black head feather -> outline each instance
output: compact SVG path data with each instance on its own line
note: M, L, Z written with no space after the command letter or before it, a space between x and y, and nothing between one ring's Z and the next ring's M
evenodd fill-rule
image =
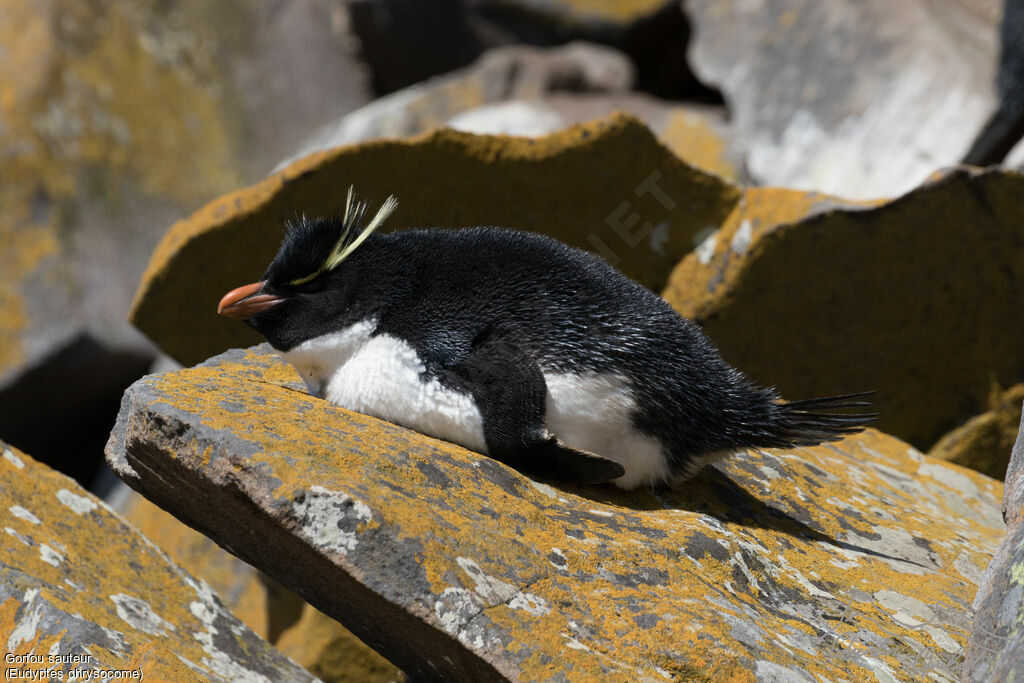
M286 233L278 252L262 278L273 287L298 286L314 280L321 275L332 270L392 213L398 204L392 196L388 198L369 222L364 222L368 203L356 200L350 186L344 211L327 218L306 219L305 215L285 223Z

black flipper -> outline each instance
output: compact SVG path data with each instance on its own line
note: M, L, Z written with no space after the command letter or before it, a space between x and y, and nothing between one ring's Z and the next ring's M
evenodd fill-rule
M531 356L512 342L498 328L490 327L475 339L470 354L450 370L471 393L481 413L485 440L491 456L528 475L582 484L600 483L622 476L625 471L622 465L612 460L569 447L547 433L545 419L547 387L539 366Z

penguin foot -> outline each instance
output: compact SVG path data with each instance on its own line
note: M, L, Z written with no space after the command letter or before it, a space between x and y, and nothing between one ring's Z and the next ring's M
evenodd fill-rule
M583 484L596 484L610 481L624 475L626 471L621 464L613 460L568 446L554 436L519 447L515 458L508 464L527 474L554 480Z

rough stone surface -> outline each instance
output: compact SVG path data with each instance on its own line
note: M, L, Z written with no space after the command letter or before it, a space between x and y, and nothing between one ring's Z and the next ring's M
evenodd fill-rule
M149 541L102 502L64 476L45 467L19 451L0 442L0 506L4 510L0 549L0 651L23 659L5 662L6 681L25 677L11 674L10 669L36 672L54 669L65 672L76 669L141 671L143 680L190 681L310 681L313 677L246 628L224 606L207 584L190 577ZM75 662L73 656L86 657Z
M1001 14L1000 0L869 0L862 2L820 2L816 0L766 0L758 2L688 0L684 2L694 30L691 53L694 71L705 82L720 89L732 113L737 139L746 146L748 170L758 183L860 198L896 196L914 187L937 169L957 163L997 106L994 87L998 25Z
M312 152L383 137L409 137L446 124L452 117L468 109L513 100L535 100L554 93L569 90L577 94L628 91L634 83L633 67L624 56L612 48L578 42L562 47L546 49L523 46L512 46L489 51L468 67L407 88L376 100L321 127L300 144L294 154L277 165L275 171Z
M777 385L785 398L794 399L864 390L877 390L878 428L927 450L944 434L986 408L992 383L1011 387L1024 373L1024 317L1024 204L1024 176L1009 172L962 169L936 178L896 201L851 203L788 190L751 189L723 227L677 266L663 295L680 313L700 323L728 360L761 383Z
M310 216L337 212L350 183L363 196L377 202L394 193L400 205L384 229L431 226L495 225L544 233L573 245L595 251L647 287L660 289L673 265L693 247L696 235L721 223L737 200L738 190L717 177L692 168L673 156L637 119L619 114L539 139L504 138L441 130L406 140L383 140L312 155L251 187L216 200L187 219L172 226L152 256L135 299L131 320L180 363L191 364L231 347L260 341L245 325L215 315L216 303L227 290L258 279L278 248L285 221L301 211Z
M319 613L299 597L245 562L225 551L210 539L190 528L133 491L118 510L125 519L169 555L172 560L191 575L207 583L232 613L255 633L325 682L348 681L382 682L398 678L397 669L332 619Z
M498 30L516 41L536 45L552 45L574 40L585 40L615 47L628 55L636 67L638 89L664 97L679 98L710 94L702 84L698 83L690 69L686 53L690 37L690 28L679 0L610 0L595 2L576 0L469 0L468 4Z
M1 0L0 41L4 48L0 77L0 270L0 377L29 362L86 328L102 343L141 345L140 336L123 321L145 260L167 225L200 203L260 177L306 135L306 131L366 102L355 64L342 47L343 34L334 29L326 2L279 4L271 0L107 2Z
M988 409L942 437L929 451L929 456L974 469L996 479L1002 479L1006 476L1011 452L1016 438L1021 417L1021 404L1024 399L1024 384L1017 384L1004 392L996 393L990 397Z
M327 0L283 4L274 0L134 0L130 2L63 0L0 0L0 351L0 413L12 405L32 405L51 422L65 422L66 430L38 429L30 441L0 425L0 434L47 462L61 466L57 458L72 452L90 468L102 461L102 446L123 390L149 367L156 349L124 320L148 257L168 225L210 199L259 178L312 129L366 102L367 95L356 60L346 52L343 14ZM114 371L99 363L73 363L73 371L58 378L71 396L87 400L70 404L52 390L44 407L24 377L52 360L67 358L84 334L94 341L107 360L142 355L142 368L131 357ZM81 435L87 443L69 447L60 436ZM94 425L101 425L99 448L93 448ZM102 407L103 415L85 416Z
M1003 514L1008 527L1008 533L985 573L974 602L977 613L973 626L965 657L965 680L981 682L1018 680L1024 673L1024 525L1020 522L1024 514L1024 418L1022 418L1017 439L1012 450L1003 501Z
M584 43L573 43L568 46L546 49L517 46L490 51L472 66L384 97L319 129L300 145L296 153L278 165L277 170L310 153L376 138L412 136L443 125L473 133L536 136L549 134L573 124L603 117L619 109L641 119L676 156L693 165L734 181L744 179L740 155L734 148L721 107L670 102L630 91L633 81L633 68L621 53L605 47Z
M715 679L832 680L954 680L971 620L970 600L1004 530L999 511L1000 483L966 469L924 457L905 443L872 430L843 442L817 448L751 453L707 471L678 491L624 493L612 487L557 487L528 479L489 458L335 406L304 393L295 372L265 347L229 352L198 367L139 380L126 394L108 449L108 461L126 481L186 521L301 594L321 611L341 621L411 675L478 680L505 677L526 680L626 680Z

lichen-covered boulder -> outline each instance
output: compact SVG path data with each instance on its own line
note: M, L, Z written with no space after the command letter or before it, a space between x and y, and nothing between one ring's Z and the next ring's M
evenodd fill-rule
M730 0L688 0L683 4L694 28L691 54L694 71L704 82L720 90L733 116L734 134L747 150L747 168L758 183L860 198L896 196L918 185L935 170L958 162L997 106L994 83L1001 3L997 0L962 2L955 0L866 0L859 2L821 2L817 0L761 0L753 3Z
M336 213L350 183L365 197L378 201L394 193L400 204L385 229L410 227L492 225L544 233L570 244L595 251L646 286L659 289L678 260L693 247L695 235L722 222L737 199L738 189L715 176L698 170L677 159L635 118L619 114L538 139L492 137L442 130L405 140L381 140L305 157L259 184L216 200L187 219L172 226L152 256L135 299L131 321L178 361L189 365L230 347L261 341L254 331L216 314L216 303L227 290L259 278L280 244L284 221L302 212L310 216Z
M0 178L0 377L43 356L80 331L87 330L102 342L140 348L144 340L123 321L143 265L166 226L199 204L261 176L313 128L368 101L356 61L343 47L345 36L331 26L329 7L316 3L279 4L271 0L99 3L58 0L42 3L0 0L0 45L4 46L0 69Z
M1006 536L985 573L973 605L977 612L966 653L964 667L964 680L977 682L1018 680L1024 673L1024 522L1024 418L1022 418L1017 439L1012 450L1003 501L1003 512L1008 527Z
M134 491L118 508L122 516L170 556L173 561L192 576L207 583L232 613L259 636L327 683L346 681L383 682L400 678L396 668L360 641L337 622L318 612L299 597L245 562L222 549L213 541L185 525L138 494Z
M409 137L445 125L472 133L538 136L551 133L576 123L597 119L621 109L639 118L683 161L734 181L743 177L740 152L733 145L722 108L669 101L630 91L634 81L632 64L618 51L598 45L578 42L550 49L516 46L491 50L469 67L409 87L375 101L318 129L300 145L297 151L277 166L278 171L297 159L317 151L383 137Z
M1024 176L1010 172L961 169L936 178L895 201L852 203L794 191L751 188L725 226L678 265L662 295L681 313L699 323L718 346L724 357L760 382L777 386L788 399L877 389L878 428L926 449L945 433L986 409L992 382L1011 387L1024 371L1024 243Z
M991 396L987 411L970 419L962 425L943 436L928 452L929 456L971 468L997 479L1002 479L1006 474L1012 448L1016 438L1021 417L1021 405L1024 400L1024 384L1018 384L1003 392Z
M128 679L177 681L308 681L314 678L239 622L204 581L196 580L170 561L164 553L103 503L66 477L45 467L19 451L0 442L0 504L5 532L0 537L0 648L9 657L3 661L7 680L28 679L32 672L55 670L66 680L72 671L129 672ZM74 680L87 680L86 673Z
M329 3L280 3L275 0L84 2L77 0L0 0L0 323L0 435L89 486L123 390L151 366L156 350L125 319L146 261L168 225L210 199L261 177L314 128L367 101L357 60L345 50L346 34L332 24ZM67 390L53 392L53 381Z
M674 491L621 492L613 487L556 486L531 480L487 457L335 406L306 394L294 371L266 347L228 352L197 367L140 380L126 394L108 448L108 461L131 486L294 590L323 612L339 620L413 678L557 680L656 680L747 677L781 680L916 680L933 675L951 678L966 642L976 584L1004 532L999 512L1000 483L967 469L926 458L905 443L872 430L839 443L791 451L766 451L737 456Z

